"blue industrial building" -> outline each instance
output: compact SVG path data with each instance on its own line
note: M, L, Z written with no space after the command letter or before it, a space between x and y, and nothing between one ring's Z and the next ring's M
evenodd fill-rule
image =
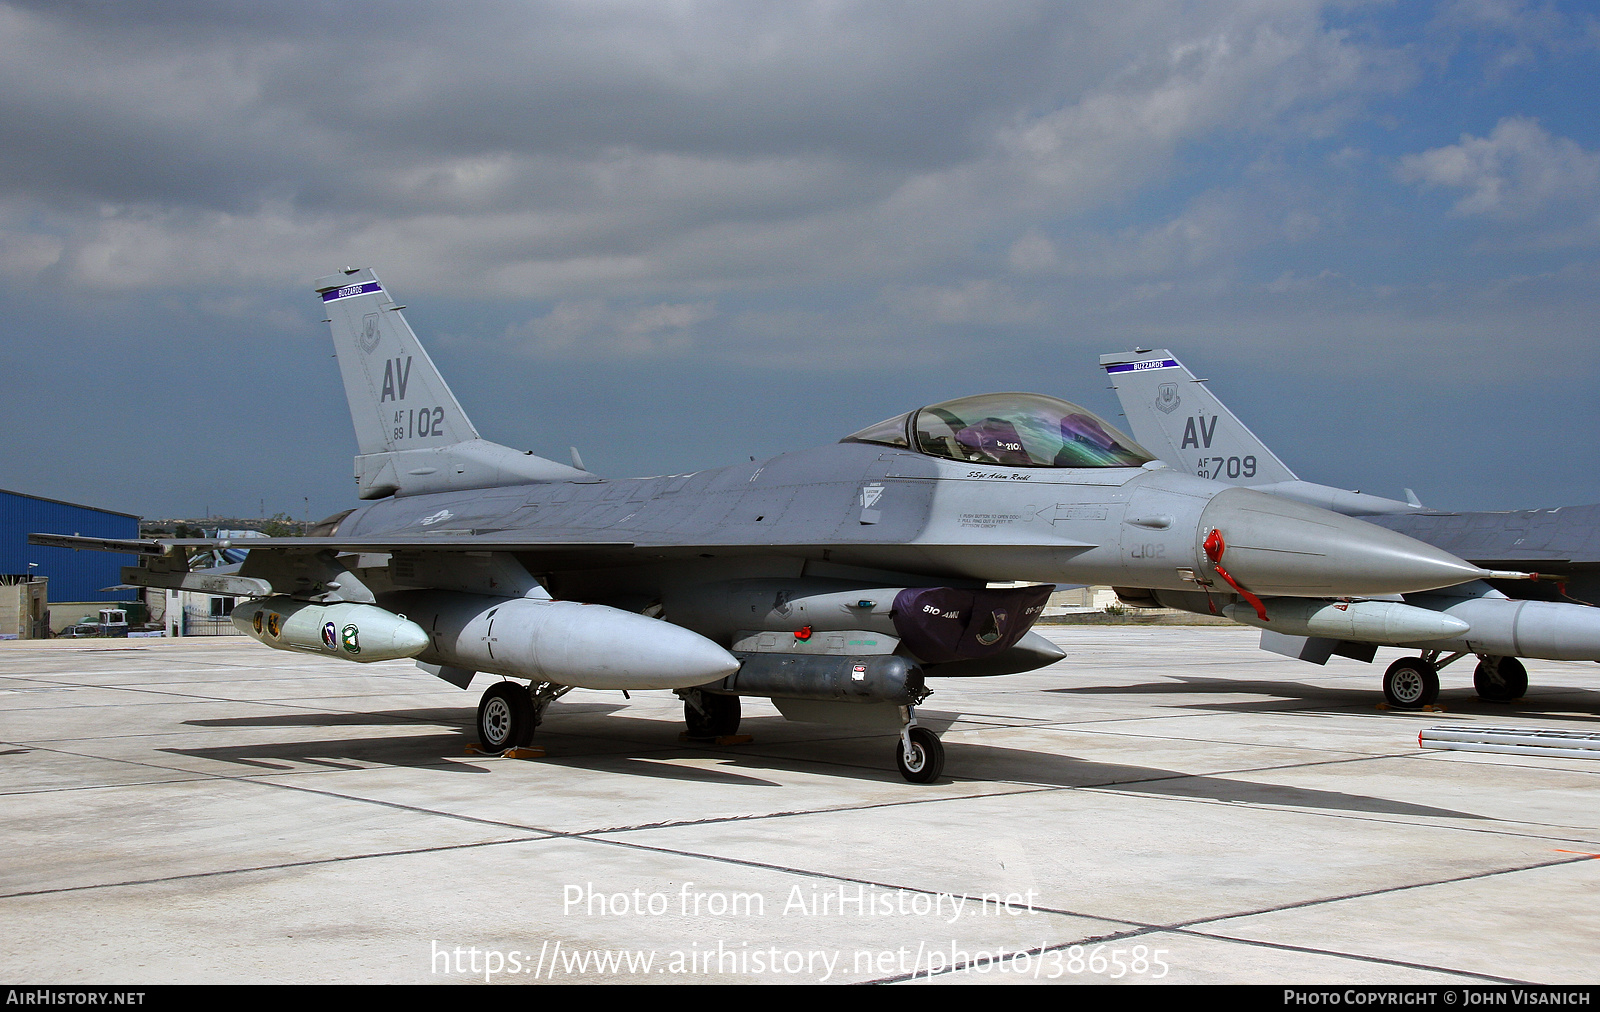
M48 599L57 602L135 601L136 590L102 591L121 583L121 567L136 564L137 556L28 545L27 535L34 532L71 534L103 538L132 539L138 538L139 517L5 490L0 490L0 574L20 576L29 575L48 578Z

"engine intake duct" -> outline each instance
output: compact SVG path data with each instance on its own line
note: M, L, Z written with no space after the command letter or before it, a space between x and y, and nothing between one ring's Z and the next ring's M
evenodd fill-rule
M872 703L916 704L928 695L921 669L907 658L895 655L848 657L774 653L738 654L742 663L737 672L720 681L701 686L702 691L757 696Z

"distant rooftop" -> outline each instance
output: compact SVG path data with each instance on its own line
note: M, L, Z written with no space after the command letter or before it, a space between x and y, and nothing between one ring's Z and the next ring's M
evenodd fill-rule
M138 515L77 503L6 489L0 489L0 493L38 501L84 509L126 517L137 520L142 519Z

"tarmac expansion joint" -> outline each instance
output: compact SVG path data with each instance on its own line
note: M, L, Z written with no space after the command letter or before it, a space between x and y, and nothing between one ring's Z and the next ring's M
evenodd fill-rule
M747 744L753 742L753 735L745 734L738 734L709 737L694 737L685 732L680 732L678 737L680 742L686 743L709 744L720 746Z
M466 754L515 759L533 759L545 757L546 751L543 747L537 746L516 747L500 751L483 748L480 743L473 743L466 746Z

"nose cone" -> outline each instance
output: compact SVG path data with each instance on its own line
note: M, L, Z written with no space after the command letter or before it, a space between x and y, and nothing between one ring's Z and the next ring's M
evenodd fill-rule
M309 609L305 612L317 628L318 644L324 652L335 652L346 659L364 662L409 658L421 653L429 644L429 636L418 623L375 606L338 604L316 611ZM325 635L335 637L331 642L321 632L322 623L330 623L335 631Z
M417 623L403 619L394 629L391 642L391 648L398 656L413 657L429 645L429 636Z
M740 660L712 640L689 629L608 606L564 601L529 603L526 608L549 619L534 635L538 668L550 679L587 688L609 689L677 688L703 685L726 677L739 669Z
M1226 546L1218 563L1245 589L1259 595L1310 597L1363 596L1412 592L1456 585L1488 575L1486 571L1430 545L1353 518L1248 489L1231 487L1212 498L1202 514L1199 535L1202 542L1213 528L1221 533Z
M653 664L647 668L643 661L638 662L638 667L646 670L663 687L680 687L688 685L701 685L722 679L736 672L740 666L738 658L714 642L695 632L651 619L640 619L653 625Z

